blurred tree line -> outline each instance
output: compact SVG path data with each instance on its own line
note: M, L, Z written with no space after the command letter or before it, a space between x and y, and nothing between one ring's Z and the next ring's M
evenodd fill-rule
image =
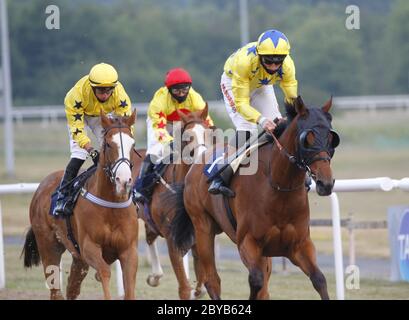
M172 67L183 66L191 72L195 86L207 100L221 99L219 82L225 59L240 46L239 1L200 0L107 0L103 1L89 0L14 0L8 2L14 105L25 105L62 104L66 93L81 76L86 75L94 63L107 62L112 64L119 70L120 78L134 103L149 101L157 88L163 84L165 72ZM284 32L290 40L299 82L300 93L311 103L320 103L331 94L338 96L351 95L407 93L409 77L409 0L357 0L353 3L360 8L360 30L347 30L345 23L347 16L345 9L350 1L339 0L335 1L310 0L306 1L284 0L248 0L250 35L250 41L256 41L259 34L268 29L275 28ZM60 10L60 30L48 30L45 25L46 17L45 8L51 4L57 5Z

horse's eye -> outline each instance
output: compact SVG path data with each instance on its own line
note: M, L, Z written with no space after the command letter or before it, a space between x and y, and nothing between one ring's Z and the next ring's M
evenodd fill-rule
M111 148L111 145L108 143L106 143L106 147Z

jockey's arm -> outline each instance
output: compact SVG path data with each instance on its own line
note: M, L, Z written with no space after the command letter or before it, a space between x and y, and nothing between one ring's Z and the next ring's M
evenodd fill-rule
M257 123L261 116L260 112L250 105L250 79L241 78L233 75L232 82L232 91L234 98L235 105L238 113L243 116L244 119L248 121L253 123Z
M295 68L293 60L288 56L285 61L285 63L283 66L283 79L281 80L279 85L283 92L285 97L285 101L289 103L292 103L292 99L294 99L297 97L298 87L298 83L296 79L295 72Z
M66 117L69 128L71 134L73 139L78 143L81 148L84 148L91 140L87 135L85 130L84 117L84 113L83 98L78 88L74 87L67 94L64 101Z
M154 100L150 104L148 110L148 117L150 120L156 138L160 143L164 144L168 143L174 139L169 133L166 128L167 122L166 114L158 103L157 105Z

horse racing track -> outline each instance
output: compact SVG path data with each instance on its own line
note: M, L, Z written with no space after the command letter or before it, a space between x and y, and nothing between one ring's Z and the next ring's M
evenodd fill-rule
M26 270L24 269L20 255L23 242L21 237L5 237L6 289L0 291L0 300L7 299L49 299L48 289L46 288L41 266ZM360 288L345 291L346 299L407 299L409 287L408 283L395 283L388 281L388 259L361 259L357 258L361 269ZM146 246L142 238L139 242L139 265L137 274L136 295L137 300L178 299L177 282L169 261L165 242L160 238L159 249L164 275L159 286L154 288L147 285L146 278L150 271L150 267L146 258ZM249 294L246 270L239 259L236 248L225 239L220 238L217 264L222 283L222 299L247 299ZM309 280L298 268L294 267L288 262L286 271L282 271L282 263L281 258L273 258L273 271L270 281L269 290L271 299L276 300L287 299L291 300L300 299L319 299ZM103 299L101 284L95 280L92 269L84 281L79 299ZM335 300L335 279L333 271L333 256L318 254L318 261L327 279L330 298ZM63 293L67 284L68 268L71 262L71 257L67 254L63 254ZM117 295L114 268L112 268L113 272L110 285L114 299L120 299ZM190 262L190 277L194 274ZM209 299L207 295L203 299ZM190 283L194 284L192 278Z

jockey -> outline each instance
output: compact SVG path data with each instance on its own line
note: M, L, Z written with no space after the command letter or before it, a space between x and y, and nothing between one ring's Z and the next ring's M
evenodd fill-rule
M165 78L165 85L157 90L148 107L147 120L147 154L141 166L140 173L138 179L139 180L152 173L153 167L164 154L165 146L169 145L173 140L172 133L172 124L177 121L181 121L176 109L186 114L192 112L204 109L206 104L201 95L193 89L191 76L187 71L181 68L175 68L168 71ZM136 188L136 200L141 201L148 200L150 195L146 194L142 195L142 189ZM209 126L213 126L213 120L208 115L207 120Z
M273 120L281 117L273 85L278 82L288 103L297 96L297 83L294 63L290 55L290 44L286 36L278 30L267 30L260 35L257 42L252 42L239 49L228 58L224 66L224 71L221 77L221 88L227 112L236 128L236 134L235 143L237 148L243 145L249 137L252 130L257 130L257 125L268 132L273 132L276 126ZM208 190L212 195L221 193L227 196L233 196L234 192L224 185L223 179L219 175L212 182ZM223 176L226 182L231 178L233 171L229 174Z
M54 214L70 214L70 209L65 203L64 199L68 194L67 188L60 189L68 182L75 178L80 168L89 155L92 159L94 164L98 164L99 152L92 147L91 141L86 132L87 129L91 130L96 138L99 148L103 140L103 130L100 121L100 111L102 110L106 113L112 113L119 116L131 115L131 102L123 86L118 80L118 74L114 67L105 63L100 63L93 66L90 71L89 75L82 77L66 95L64 102L69 134L71 158L65 170L63 178L61 182Z

